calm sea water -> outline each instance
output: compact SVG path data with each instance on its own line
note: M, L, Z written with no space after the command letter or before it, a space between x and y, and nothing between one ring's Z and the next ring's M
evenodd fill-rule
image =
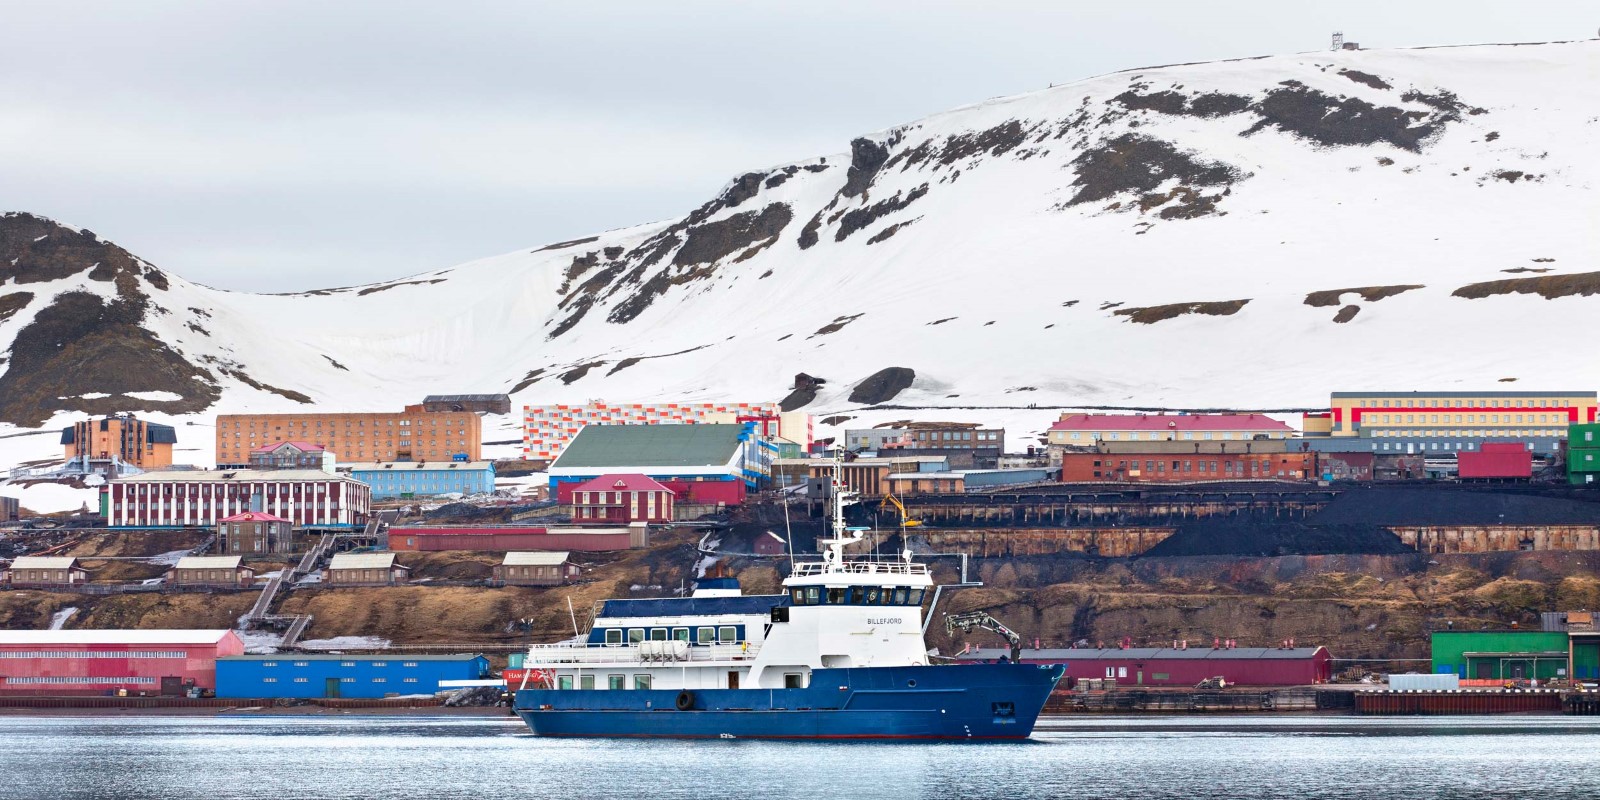
M1600 718L1200 718L1164 717L1056 719L1042 723L1034 742L1011 744L813 744L742 741L568 741L531 738L510 718L337 717L115 718L0 718L0 798L147 798L404 798L411 800L522 798L875 798L1311 798L1594 798L1600 795Z

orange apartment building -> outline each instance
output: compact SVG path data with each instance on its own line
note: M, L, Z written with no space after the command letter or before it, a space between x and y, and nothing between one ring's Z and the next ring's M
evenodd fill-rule
M77 422L62 431L61 439L65 459L69 461L86 456L93 462L109 462L114 458L145 471L172 466L172 450L176 440L175 429L171 426L146 422L131 415L121 415Z
M482 421L476 412L427 412L422 404L414 404L400 412L378 413L319 413L218 415L216 426L216 456L218 468L246 468L253 449L278 442L306 442L318 444L335 454L338 462L450 461L463 453L467 461L481 461Z

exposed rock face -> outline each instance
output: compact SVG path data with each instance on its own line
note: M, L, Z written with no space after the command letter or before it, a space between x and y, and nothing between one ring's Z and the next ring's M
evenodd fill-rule
M141 326L147 304L141 297L108 302L89 292L72 292L59 296L15 336L7 371L0 378L0 421L31 427L41 425L55 410L77 410L94 414L139 409L187 414L204 410L221 395L212 375L184 360ZM171 391L184 399L167 403L116 396L123 392ZM85 400L79 395L105 392L113 397Z
M1175 199L1180 201L1177 209L1209 209L1214 207L1215 198L1207 198L1194 191L1192 187L1227 187L1241 178L1240 172L1230 165L1203 160L1179 150L1169 142L1132 133L1119 136L1083 153L1072 161L1077 170L1077 176L1073 183L1079 190L1065 205L1072 206L1105 200L1129 193L1137 194L1143 209L1153 208ZM1174 178L1186 192L1156 193L1157 188Z
M912 385L916 376L914 370L902 367L890 367L873 374L856 385L849 396L849 402L874 405L888 402Z
M140 294L137 278L144 276L157 289L164 289L168 283L159 271L116 245L102 240L88 230L74 230L47 219L24 213L7 213L0 217L0 284L13 279L17 285L53 281L85 273L93 280L115 282L121 295L128 297Z

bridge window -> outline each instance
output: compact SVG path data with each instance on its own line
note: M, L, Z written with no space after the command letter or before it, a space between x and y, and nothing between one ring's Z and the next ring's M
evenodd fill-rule
M814 605L820 603L821 594L819 587L805 587L805 604Z
M908 605L920 606L923 600L925 590L921 589L910 589L908 597Z
M605 643L608 645L619 645L623 643L623 629L607 629L605 632Z
M903 587L899 588L896 588L894 592L894 604L899 605L905 605L907 601L907 589Z
M881 590L876 587L870 587L866 589L866 599L865 601L867 605L875 605L879 604Z
M666 641L668 638L668 630L665 628L653 628L650 632L650 639L653 641Z
M690 632L688 628L674 628L672 631L672 639L677 641L690 642Z
M846 588L827 588L827 603L836 605L845 603L846 599Z
M701 627L697 629L697 643L703 645L708 645L715 642L715 629L712 627Z
M633 628L628 631L629 644L635 644L644 641L645 637L645 631L641 628Z
M735 643L738 639L736 626L723 626L718 629L719 640L724 643Z
M863 587L852 587L850 590L850 604L855 605L862 605L864 601L865 591Z

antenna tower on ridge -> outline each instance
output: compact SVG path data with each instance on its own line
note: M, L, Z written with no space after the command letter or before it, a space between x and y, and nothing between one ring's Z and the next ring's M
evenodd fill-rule
M1332 43L1330 49L1335 51L1343 49L1344 37L1342 31L1337 31L1332 34Z

